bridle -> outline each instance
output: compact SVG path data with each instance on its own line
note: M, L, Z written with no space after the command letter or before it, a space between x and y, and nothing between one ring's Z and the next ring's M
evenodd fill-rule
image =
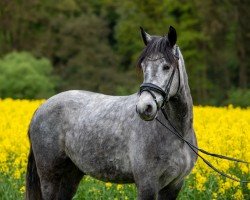
M176 71L176 67L179 75L179 81L178 88L176 94L178 94L180 86L180 72L179 68L178 63L179 57L179 50L177 45L176 47L174 57L178 59L174 61L178 64L176 65L177 66L173 66L173 70L171 74L168 82L164 90L160 87L152 83L142 83L140 87L139 94L140 96L142 92L146 91L151 94L157 106L157 108L158 110L163 107L168 100L167 98L168 98L170 90L173 80ZM161 106L158 105L157 99L153 91L161 95L163 99L163 102Z
M139 92L140 96L142 92L146 91L151 94L157 106L157 110L161 110L166 120L170 126L169 128L166 124L165 124L157 117L155 118L157 122L158 122L169 131L175 135L182 141L187 144L190 148L196 155L202 159L202 161L215 171L221 175L232 180L243 183L249 183L250 181L246 180L242 180L235 178L232 176L227 174L213 166L211 163L198 153L200 152L210 156L231 161L244 163L246 164L250 164L250 163L245 161L230 157L218 154L208 152L192 144L184 138L180 131L172 124L164 108L165 105L168 101L169 92L171 87L176 69L177 68L179 75L179 83L177 91L175 95L174 96L178 94L180 87L180 70L177 61L177 66L174 66L174 68L171 74L168 82L164 90L160 87L154 84L150 83L145 83L141 84ZM158 105L157 99L154 93L152 92L155 92L159 94L163 97L163 102L161 106ZM175 57L179 60L179 50L177 45L176 48L174 56Z

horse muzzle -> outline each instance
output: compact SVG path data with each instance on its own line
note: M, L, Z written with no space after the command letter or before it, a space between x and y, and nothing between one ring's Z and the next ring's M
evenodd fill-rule
M146 121L150 121L154 119L156 117L158 109L157 110L157 105L156 103L150 94L146 92L145 92L140 95L139 100L136 106L136 111L140 117L142 119Z

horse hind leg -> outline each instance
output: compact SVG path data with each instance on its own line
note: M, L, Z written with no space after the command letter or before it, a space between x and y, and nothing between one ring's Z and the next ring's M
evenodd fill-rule
M54 179L52 181L52 179L50 180L44 177L41 177L41 183L42 199L45 200L52 200L57 199L57 197L59 189L60 183L59 181Z
M77 189L78 185L84 174L77 168L69 158L65 158L65 159L58 161L58 160L53 163L58 163L52 167L54 168L40 170L40 171L41 177L40 175L41 188L43 200L68 200L72 199Z
M155 200L157 196L157 188L156 188L154 183L155 183L154 179L146 176L142 176L141 174L140 178L139 178L135 181L137 189L137 199L140 200Z
M177 184L171 183L170 184L166 186L158 192L158 200L173 200L177 199L177 197L182 187L184 181L182 181Z
M73 198L74 194L75 194L79 184L84 175L84 173L77 168L72 161L69 161L66 166L60 182L59 192L58 196L58 200L68 200Z

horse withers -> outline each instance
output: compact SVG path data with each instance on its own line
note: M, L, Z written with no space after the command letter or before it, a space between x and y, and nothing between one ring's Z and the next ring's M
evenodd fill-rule
M145 47L138 61L138 65L143 72L144 78L140 93L127 96L112 96L85 91L72 90L58 94L48 99L35 113L31 121L28 133L31 145L28 161L26 180L26 199L33 200L72 199L83 176L88 175L103 181L118 183L135 183L138 193L138 200L155 199L175 199L181 189L184 179L191 171L197 158L190 148L155 120L156 117L168 125L159 107L167 113L172 124L181 132L183 137L191 143L197 146L193 125L192 100L183 58L181 52L176 44L177 36L174 28L170 27L167 35L162 37L158 36L151 36L141 28L141 32Z

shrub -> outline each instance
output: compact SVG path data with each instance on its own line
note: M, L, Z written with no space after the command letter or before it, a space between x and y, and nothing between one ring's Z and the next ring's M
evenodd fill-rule
M231 90L228 94L228 98L226 102L226 104L233 104L235 106L245 107L249 107L250 105L250 90L248 89L233 89L235 90Z
M51 64L48 59L44 58L36 58L28 52L13 52L4 56L0 61L0 97L2 98L11 97L15 99L21 99L25 98L29 99L38 98L47 98L55 93L55 77L52 76L52 68Z

